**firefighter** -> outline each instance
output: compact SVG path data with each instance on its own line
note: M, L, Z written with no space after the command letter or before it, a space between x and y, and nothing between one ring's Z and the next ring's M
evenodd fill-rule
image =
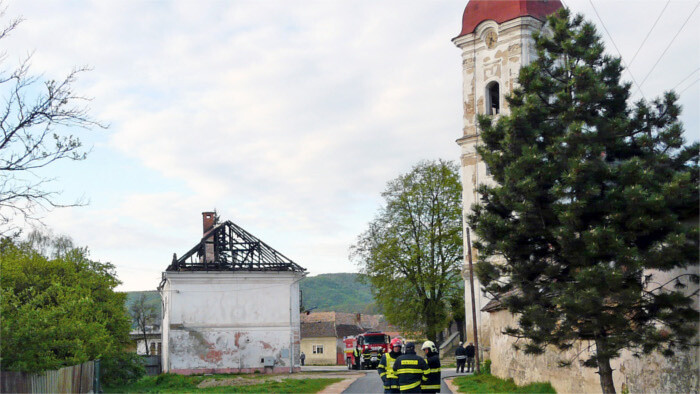
M405 346L405 353L397 359L394 364L394 370L398 378L399 387L400 393L421 393L421 383L427 380L428 367L424 359L416 354L415 349L415 344L409 341Z
M399 393L398 379L393 368L395 361L401 354L401 350L402 346L400 338L394 338L390 344L390 351L383 354L381 359L377 368L384 385L384 393Z
M362 353L361 348L359 343L357 343L353 353L355 365L355 369L356 369L360 370L362 365Z
M437 393L440 391L441 377L441 366L438 352L434 342L430 341L423 342L422 349L425 354L428 367L427 379L421 385L421 389L423 393Z

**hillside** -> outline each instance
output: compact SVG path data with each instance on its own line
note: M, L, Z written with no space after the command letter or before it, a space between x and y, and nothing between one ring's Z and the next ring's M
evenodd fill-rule
M321 274L316 276L304 278L299 284L302 291L302 300L304 308L316 311L330 311L371 314L380 313L371 294L371 285L359 282L360 274L352 273L334 273L330 274ZM141 292L146 294L149 303L153 303L160 312L161 306L161 300L157 291L134 291L127 293L126 305L128 309Z
M360 282L360 274L352 273L333 273L331 274L323 274L303 279L300 283L300 287L302 291L302 300L304 308L319 311L330 311L360 313L379 313L371 293L371 285Z

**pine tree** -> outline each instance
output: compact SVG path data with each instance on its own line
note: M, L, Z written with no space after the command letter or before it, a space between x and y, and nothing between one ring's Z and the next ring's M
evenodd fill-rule
M524 353L541 354L550 345L564 351L580 340L595 344L595 352L582 363L597 369L604 393L615 393L610 362L625 349L644 355L656 350L667 356L694 344L699 315L687 284L698 284L698 143L686 147L675 93L669 92L659 99L628 104L630 84L621 82L621 60L604 54L604 46L593 25L563 9L548 18L549 29L534 36L538 59L520 70L519 85L507 99L511 114L494 119L483 115L479 121L483 143L478 150L498 185L480 186L481 199L467 219L480 239L475 244L480 256L476 271L486 292L501 300L508 310L518 316L518 327L509 327L505 333L525 340ZM671 281L658 282L670 275Z

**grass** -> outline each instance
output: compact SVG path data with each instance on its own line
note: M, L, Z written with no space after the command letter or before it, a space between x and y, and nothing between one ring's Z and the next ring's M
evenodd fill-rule
M483 374L479 375L458 377L453 380L453 383L458 386L459 392L464 393L548 393L556 394L556 392L550 383L532 383L525 386L519 386L514 383L513 379L509 379L505 380L492 375Z
M283 378L279 381L268 375L188 375L163 374L158 376L147 376L132 384L118 387L104 387L104 393L145 393L156 392L160 393L203 392L250 393L315 393L334 383L343 380L338 378L317 378L305 379ZM198 388L199 384L206 380L220 381L225 379L236 380L227 385Z

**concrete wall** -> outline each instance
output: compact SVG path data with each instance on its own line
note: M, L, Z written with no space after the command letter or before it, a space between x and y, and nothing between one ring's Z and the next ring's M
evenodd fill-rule
M308 365L333 365L337 364L337 341L335 337L320 337L316 338L303 338L301 341L301 350L305 353L306 357L305 363ZM323 345L323 354L313 354L313 345Z
M587 342L580 342L571 350L563 354L553 348L539 356L527 355L512 348L516 339L500 334L505 327L517 325L517 318L506 310L491 313L491 325L488 332L491 349L489 353L492 364L492 373L502 378L513 378L516 383L523 384L538 381L550 381L558 393L602 392L596 370L591 368L585 368L574 362L572 366L563 368L557 366L560 359L573 359L574 355L581 353L579 359L583 360L595 350L595 344ZM700 361L698 348L678 354L671 358L666 358L657 352L639 357L634 357L630 351L623 351L620 358L611 361L616 389L621 392L623 383L633 393L696 393L700 388ZM646 289L650 291L670 281L664 288L673 289L673 278L689 273L698 274L700 267L694 266L687 269L679 269L667 272L649 270L644 273L653 275L651 280ZM687 277L682 277L682 282L688 286L683 291L688 296L697 290L699 286L689 283Z
M501 330L509 325L516 325L516 318L507 311L492 312L492 326L489 333L491 345L490 355L492 374L504 378L513 378L517 384L525 384L533 382L550 382L558 393L598 393L602 391L596 369L583 367L575 361L570 367L559 367L558 362L563 358L571 358L579 352L581 361L595 349L595 344L581 341L571 350L563 354L553 347L540 356L528 355L514 349L515 338L501 334ZM700 366L698 362L698 351L696 349L686 353L678 354L669 360L657 353L637 358L628 351L624 351L621 357L611 362L616 390L621 393L623 383L628 387L631 393L685 393L698 392L698 373Z
M163 338L163 371L183 374L209 372L222 373L265 371L263 359L267 357L275 358L275 367L266 371L284 372L290 370L290 366L298 370L300 366L299 288L298 282L302 274L290 272L165 272L165 283L161 293L164 301Z

